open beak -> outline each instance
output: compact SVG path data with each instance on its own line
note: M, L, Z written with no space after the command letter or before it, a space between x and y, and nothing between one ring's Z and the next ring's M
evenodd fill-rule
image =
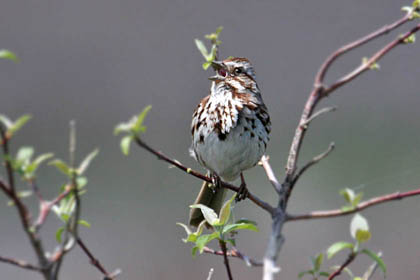
M226 74L225 65L220 61L212 61L211 66L212 64L212 68L216 71L216 75L211 77L209 77L209 80L215 81L219 80L224 80L226 76ZM223 74L224 72L224 76Z

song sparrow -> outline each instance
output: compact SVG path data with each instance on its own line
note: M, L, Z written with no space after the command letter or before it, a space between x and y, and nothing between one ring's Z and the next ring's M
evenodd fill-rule
M231 58L220 62L215 61L211 64L216 71L216 75L208 79L212 80L210 95L203 98L194 112L191 126L192 140L191 155L203 166L208 170L216 184L220 177L223 181L232 182L240 176L242 180L240 198L246 197L247 192L242 172L256 165L265 152L271 128L270 118L258 87L254 70L247 58ZM214 209L218 213L222 205L225 192L224 188L217 187L210 188L208 183L204 183L194 204L203 204ZM200 209L192 209L190 213L190 225L197 226L203 219Z

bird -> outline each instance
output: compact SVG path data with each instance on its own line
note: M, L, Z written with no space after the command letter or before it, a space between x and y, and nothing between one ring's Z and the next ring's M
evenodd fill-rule
M208 171L213 183L204 182L194 204L203 204L213 209L217 213L221 210L227 189L220 187L220 181L232 182L241 177L241 183L237 198L238 201L247 197L248 192L244 178L243 171L253 167L259 162L266 150L271 130L271 123L269 114L257 83L254 69L248 58L236 57L231 57L222 61L213 61L211 64L216 74L208 79L211 80L210 94L202 99L193 113L191 126L192 142L190 153L193 158ZM198 226L204 219L200 209L193 207L190 211L189 222L190 226Z

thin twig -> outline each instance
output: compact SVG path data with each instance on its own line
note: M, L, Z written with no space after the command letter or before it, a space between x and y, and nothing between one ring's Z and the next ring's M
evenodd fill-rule
M178 161L171 159L161 152L156 150L151 147L138 137L136 137L135 140L138 145L156 156L161 160L165 161L187 173L195 177L207 182L212 183L212 179L204 175L185 166ZM257 205L268 212L272 215L275 213L274 207L259 198L252 193L248 192L247 198L249 199ZM221 184L222 187L229 189L235 192L239 192L239 187L233 185L222 181Z
M327 150L317 156L316 156L307 163L299 170L295 176L292 184L296 184L296 183L306 170L307 170L311 167L319 162L323 159L327 157L333 150L335 148L335 144L331 142Z
M350 253L346 260L337 270L330 274L330 277L329 275L328 280L332 280L333 279L337 276L341 274L342 270L346 268L349 264L353 262L356 256L356 254L352 252L353 253Z
M207 280L211 280L212 276L213 276L214 270L215 269L211 268L208 275Z
M301 129L307 129L308 124L312 122L315 119L324 114L335 111L338 108L336 107L326 107L316 112L301 125Z
M420 189L415 189L417 190L413 190L405 192L397 192L373 198L369 200L360 203L354 208L350 210L344 210L339 209L322 211L315 211L307 214L293 215L288 215L286 221L292 221L303 220L316 219L329 218L343 216L352 214L363 210L372 206L378 205L387 202L395 200L400 200L407 197L416 196L420 195Z
M267 155L263 155L263 156L260 161L263 167L270 182L278 194L281 194L282 186L275 175L269 162L269 158Z
M81 239L79 236L77 239L77 243L84 252L88 257L90 261L90 263L94 266L105 276L111 279L108 272L107 271L97 258L95 258L95 257L87 247Z
M229 280L233 280L233 278L230 266L229 261L227 254L226 242L222 240L219 240L219 244L221 249L222 249L224 259L224 263L227 271L228 277Z
M0 256L0 262L11 264L19 267L25 269L30 270L41 271L42 269L25 261L11 258L4 257Z
M235 248L228 251L227 252L227 256L232 257L238 258L244 261L247 265L247 266L260 267L264 264L263 263L259 261L257 261L243 254ZM223 251L217 251L208 247L204 247L203 252L216 255L223 256Z

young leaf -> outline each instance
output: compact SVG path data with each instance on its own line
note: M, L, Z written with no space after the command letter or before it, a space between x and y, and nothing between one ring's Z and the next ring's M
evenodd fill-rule
M298 278L300 279L305 275L309 274L310 275L314 275L314 271L312 270L306 270L308 271L303 271L298 274Z
M319 275L324 277L327 278L331 275L330 274L326 272L323 271L319 273Z
M354 247L355 246L351 243L345 242L340 241L342 242L337 242L331 245L327 250L327 258L330 259L336 255L339 252L347 248L352 250Z
M182 227L183 227L187 234L188 235L190 235L192 233L188 226L182 223L176 223L176 225L178 225Z
M23 115L15 121L11 127L9 127L8 132L11 135L13 135L25 125L32 117L29 115Z
M18 57L12 52L8 50L4 49L0 49L0 59L8 59L13 61L16 62L18 61Z
M236 196L236 192L232 197L232 198L225 202L220 211L219 216L220 221L219 222L217 225L223 225L227 223L230 217L231 209L232 202L233 202Z
M88 228L92 227L91 226L90 223L85 220L81 219L79 219L78 224L79 224Z
M121 140L120 145L122 153L126 156L130 155L129 154L131 142L132 142L133 138L131 135L125 135Z
M209 55L207 50L204 44L201 40L197 39L193 40L195 41L196 46L202 55L207 61L209 56Z
M51 160L48 164L48 165L52 165L56 167L57 169L63 173L68 176L71 176L71 168L64 162L61 160L57 159L52 161Z
M34 174L41 163L48 159L52 158L54 154L50 153L45 153L47 154L42 154L38 156L35 160L28 165L25 170L25 175L30 178L34 176Z
M199 248L196 246L192 248L192 252L191 253L193 257L195 257Z
M63 227L59 227L56 233L56 239L58 243L61 243L62 242L62 238L61 238L63 231L64 233L65 228Z
M340 191L340 195L342 195L347 202L351 204L354 199L355 195L354 191L352 189L346 188Z
M219 233L218 232L214 232L211 234L201 235L201 236L197 238L196 245L200 251L200 254L203 253L204 248L208 243L214 239L218 238L219 237Z
M323 263L324 255L325 254L321 253L319 254L318 254L316 258L313 261L314 269L315 271L319 271L322 264Z
M13 123L7 116L0 114L0 122L4 124L3 125L7 128L5 129L9 129L13 124Z
M144 126L143 125L144 120L147 115L153 106L149 105L145 107L142 112L138 115L137 120L134 125L133 127L133 131L137 134L141 132L144 132L146 127Z
M369 233L369 228L367 220L361 215L357 213L353 218L351 222L350 229L351 234L354 239L360 242L365 242L369 240L371 236L370 231Z
M197 208L201 209L201 211L206 221L211 225L215 225L219 223L219 220L216 213L215 214L214 210L202 204L194 204L196 205L191 205L190 208Z
M386 266L381 257L379 256L373 252L367 249L364 249L360 252L367 255L373 260L377 263L381 270L383 271L384 275L386 275Z
M226 225L223 229L222 233L225 234L236 230L245 229L257 232L259 231L257 227L253 224L249 223L242 223L240 224L232 224Z
M31 147L21 147L18 151L16 157L16 162L18 166L24 166L29 164L33 155L34 151L35 150Z
M96 157L100 150L96 149L89 154L88 154L82 162L77 170L78 175L82 175L86 170L90 164L92 160Z
M357 194L354 198L351 204L352 204L353 207L357 207L357 206L360 202L363 197L363 192L361 192Z

